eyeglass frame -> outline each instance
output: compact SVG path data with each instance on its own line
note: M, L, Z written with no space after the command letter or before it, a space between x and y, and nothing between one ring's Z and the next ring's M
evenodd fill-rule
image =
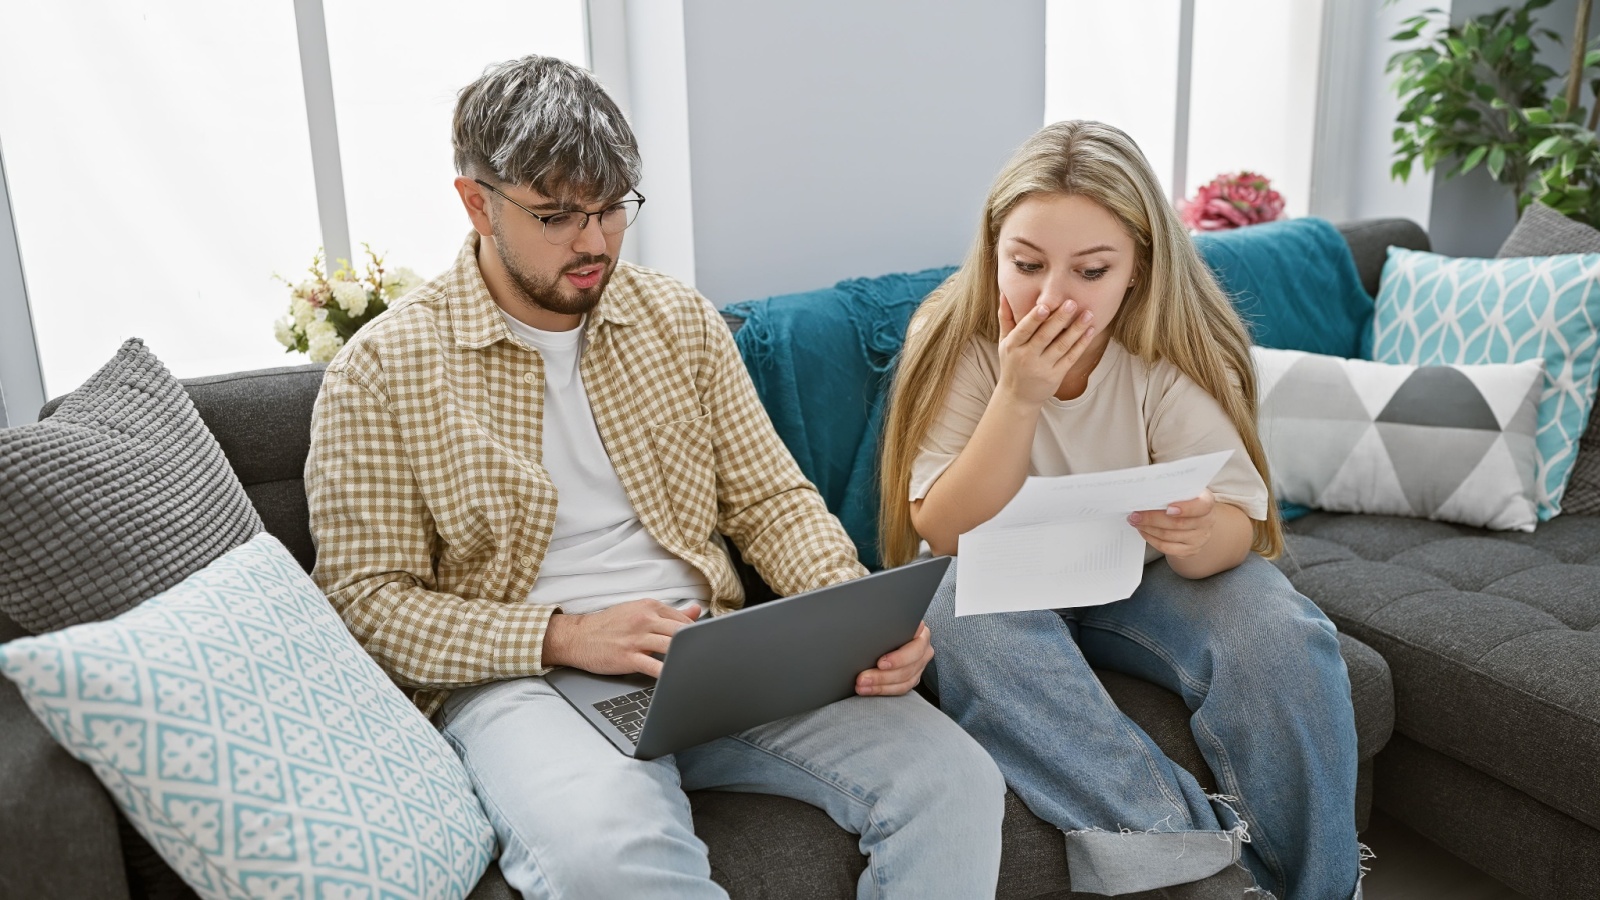
M537 220L541 223L541 234L545 236L548 243L554 246L564 246L573 242L586 229L589 219L602 216L618 204L637 200L639 208L621 229L609 234L622 234L636 219L646 199L637 189L630 189L634 197L627 200L619 200L597 212L590 212L579 209L564 209L545 215L538 214L527 208L493 185L480 178L473 178L474 182L490 190ZM584 215L584 219L570 239L559 243L548 240L548 220L557 216L574 214ZM601 234L608 234L601 225Z

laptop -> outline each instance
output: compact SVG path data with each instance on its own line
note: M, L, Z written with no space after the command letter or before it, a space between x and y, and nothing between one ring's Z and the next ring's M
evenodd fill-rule
M855 676L912 638L950 562L950 557L936 557L696 622L679 630L673 637L659 680L642 675L608 676L560 667L544 676L546 681L624 754L639 759L652 759L855 695Z

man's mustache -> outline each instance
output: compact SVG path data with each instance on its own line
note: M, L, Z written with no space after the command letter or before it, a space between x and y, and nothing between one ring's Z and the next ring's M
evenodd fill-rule
M563 274L592 266L597 264L609 267L612 261L611 256L603 254L597 255L584 254L582 257L562 270Z

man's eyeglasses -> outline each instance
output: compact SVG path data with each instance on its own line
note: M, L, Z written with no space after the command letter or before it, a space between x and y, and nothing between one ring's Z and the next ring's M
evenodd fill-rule
M598 218L601 231L609 235L623 232L636 218L646 198L637 191L633 191L634 198L617 202L597 212L587 212L579 210L565 210L545 215L536 213L511 198L496 187L481 179L473 179L476 183L488 189L541 222L544 236L549 243L559 246L571 243L586 226L591 217Z

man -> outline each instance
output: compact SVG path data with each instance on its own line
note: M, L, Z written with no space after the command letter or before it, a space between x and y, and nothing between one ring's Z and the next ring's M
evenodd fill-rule
M618 109L586 72L559 60L532 56L493 67L459 96L454 123L455 185L474 229L452 269L405 298L355 336L328 368L314 416L305 483L319 556L314 576L365 648L431 717L461 755L502 845L501 868L524 897L719 897L683 791L710 787L781 794L816 805L860 838L870 862L859 883L860 897L972 898L992 895L997 879L1003 784L992 761L959 728L912 691L931 655L926 628L858 678L856 697L649 762L619 753L539 677L553 666L657 676L673 633L702 616L738 607L743 593L719 534L729 537L778 593L789 594L861 576L853 545L781 445L757 399L725 326L707 301L670 278L617 260L625 230L641 206L637 144Z

